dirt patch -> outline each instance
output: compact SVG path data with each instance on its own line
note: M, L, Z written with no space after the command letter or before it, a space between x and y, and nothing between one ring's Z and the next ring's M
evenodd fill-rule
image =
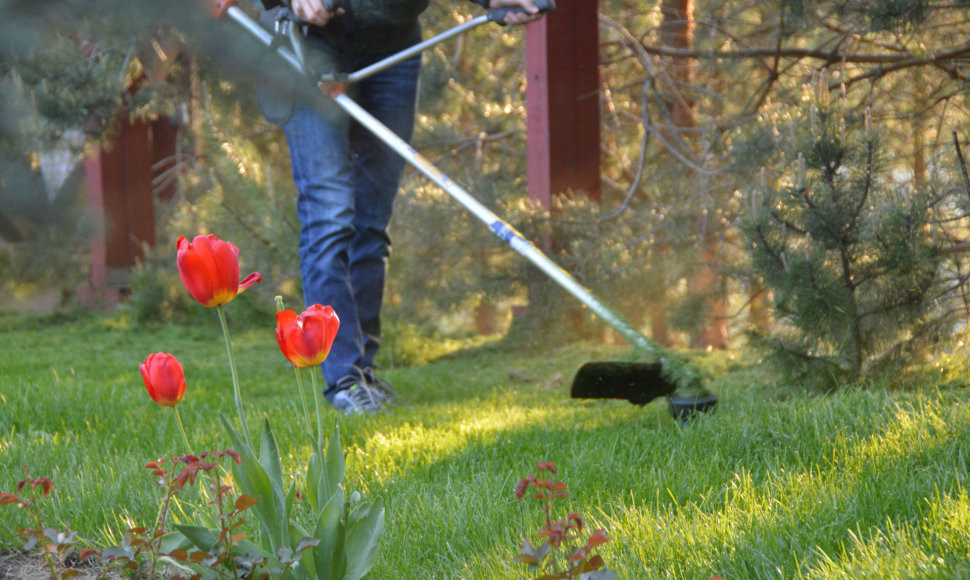
M21 552L0 553L0 580L48 580L52 578L46 562L40 554ZM101 576L101 567L95 559L86 563L74 562L70 563L73 570L80 574L72 577L81 580L94 580L99 578L122 579L128 577L113 569L105 576ZM154 577L160 580L173 578L178 575L175 568L170 567L157 569ZM64 569L58 571L63 574Z
M21 553L9 553L0 555L0 580L14 579L33 580L44 580L52 578L45 562L41 556Z

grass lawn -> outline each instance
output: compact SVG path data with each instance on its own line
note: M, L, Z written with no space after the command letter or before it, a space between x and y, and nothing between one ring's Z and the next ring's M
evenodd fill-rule
M347 453L348 487L386 500L387 524L379 560L369 578L526 579L525 567L512 561L523 538L534 534L542 518L539 504L516 501L513 488L540 461L554 461L572 494L562 510L581 512L591 527L605 527L613 540L600 549L607 564L623 578L745 579L772 578L970 578L970 500L967 481L970 450L970 392L958 374L902 390L873 387L820 396L781 386L757 365L725 354L698 354L721 400L717 412L686 425L675 424L662 401L640 408L621 401L579 401L568 399L568 382L581 363L626 351L580 344L540 353L503 350L500 345L479 343L422 365L386 371L404 403L385 415L345 417L327 410L326 421L339 424ZM125 528L153 523L158 505L157 491L143 465L151 459L184 453L174 414L148 398L137 366L153 351L172 352L183 363L189 388L180 408L189 437L198 448L228 447L216 414L235 417L225 350L214 314L207 325L134 328L120 315L69 320L0 314L0 492L12 492L28 464L31 476L49 476L57 487L42 511L48 523L68 524L95 547L118 541ZM290 474L304 464L307 453L291 367L277 350L271 312L265 329L235 332L234 341L251 426L269 416ZM14 531L27 523L19 509L0 506L0 546L15 546Z

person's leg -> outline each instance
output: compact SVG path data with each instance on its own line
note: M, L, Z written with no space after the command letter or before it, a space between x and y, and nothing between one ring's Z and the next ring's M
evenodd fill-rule
M298 192L297 209L301 225L299 249L304 298L307 305L318 303L332 306L340 320L340 326L329 355L322 367L328 386L325 394L331 399L340 380L359 371L363 349L360 327L349 268L350 249L356 234L354 223L355 208L351 154L349 119L343 111L297 104L291 118L283 128L289 144L294 181Z
M363 369L371 368L380 344L380 314L391 242L387 232L395 196L399 188L405 161L363 126L353 122L351 129L354 155L353 183L356 195L355 236L350 248L349 263L351 281L357 305L364 352L358 365ZM360 105L404 140L409 142L412 137L416 108L420 58L413 58L365 80L357 87L356 98Z
M386 231L403 167L403 160L364 128L350 121L349 117L335 106L320 108L297 104L292 117L283 128L290 148L294 181L298 191L297 211L301 222L300 249L304 296L307 305L318 303L332 305L340 320L340 327L329 356L322 365L328 385L325 395L332 401L338 388L361 377L361 371L371 367L379 345L380 329L379 319L390 241ZM413 127L420 59L412 59L349 88L355 100L403 138L410 140Z

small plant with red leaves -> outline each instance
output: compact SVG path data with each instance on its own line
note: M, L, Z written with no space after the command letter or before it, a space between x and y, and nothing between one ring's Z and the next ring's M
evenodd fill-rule
M227 457L237 464L241 461L239 454L230 449L197 455L185 455L175 458L152 461L145 466L156 479L164 494L156 523L151 532L145 528L129 528L121 545L111 547L99 553L105 565L101 578L106 577L107 569L114 568L132 576L155 578L158 561L163 560L169 564L169 575L174 567L192 572L191 577L252 578L257 569L266 566L268 559L257 547L245 541L245 534L238 530L245 522L241 515L256 504L256 500L245 494L234 496L231 487L223 483L218 464L213 462ZM212 519L218 525L214 530L204 527L174 524L179 535L168 534L165 529L172 498L194 484L200 475L205 475L207 482L202 493L214 510ZM291 568L296 559L279 558L283 568ZM299 552L316 544L312 541L299 544ZM174 546L168 545L173 537L187 539ZM172 580L184 578L176 574Z
M595 552L596 548L609 540L604 528L596 529L584 540L584 521L578 513L571 512L562 518L553 518L552 501L569 497L568 488L564 483L552 479L556 474L555 463L545 462L537 465L539 476L530 474L519 482L515 491L516 499L523 500L531 489L535 490L531 497L542 502L545 519L537 534L541 541L536 547L528 539L524 540L516 561L528 565L530 572L541 572L535 580L615 580L616 572L605 568L605 564L601 556Z
M62 531L45 524L36 503L46 498L54 488L52 480L46 477L30 478L29 469L25 467L24 474L26 478L17 483L16 493L0 493L0 506L13 505L23 509L34 522L36 528L20 528L15 534L23 539L22 547L26 552L38 551L42 554L51 578L65 578L76 575L76 571L65 563L74 552L78 533L66 528Z
M147 463L145 468L150 470L163 492L160 509L154 526L150 531L142 526L128 529L121 543L103 550L100 555L107 567L119 568L129 574L154 578L161 550L171 502L175 495L183 491L185 486L194 484L199 473L210 474L212 481L211 487L217 487L219 478L216 472L217 465L204 460L211 454L203 453L201 458L193 455L184 455L169 459L163 458ZM236 455L232 450L210 455L220 457Z

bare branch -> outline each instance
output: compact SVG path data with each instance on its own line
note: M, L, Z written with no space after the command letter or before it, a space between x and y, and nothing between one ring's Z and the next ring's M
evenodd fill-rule
M918 64L926 64L950 61L967 56L970 52L970 44L965 44L958 47L931 55L919 56L909 51L891 54L874 54L840 53L837 49L830 50L784 47L756 47L745 49L719 51L703 50L679 49L648 45L644 45L644 50L650 54L680 58L715 59L738 59L778 57L785 58L822 60L833 65L843 61L850 63L896 65L896 68L886 70L895 70Z

